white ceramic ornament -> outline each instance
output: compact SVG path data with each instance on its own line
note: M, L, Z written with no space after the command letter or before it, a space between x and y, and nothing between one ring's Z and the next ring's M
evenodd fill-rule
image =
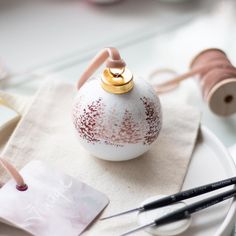
M161 128L162 120L161 107L159 99L154 90L144 79L138 77L134 77L126 67L125 62L121 59L118 51L114 48L106 48L97 55L81 77L78 84L78 93L75 99L72 115L74 125L77 131L80 143L86 149L93 155L99 158L112 161L119 161L128 160L139 156L149 150L151 146L157 138ZM100 78L90 77L94 72L105 60L106 62L106 67Z

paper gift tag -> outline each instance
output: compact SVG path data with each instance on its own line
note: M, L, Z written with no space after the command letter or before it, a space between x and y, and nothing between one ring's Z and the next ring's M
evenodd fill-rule
M30 161L20 172L29 188L25 191L19 191L16 189L15 182L12 180L5 184L0 190L0 221L8 223L24 230L34 235L47 236L57 235L58 236L76 236L81 234L85 229L105 207L109 203L108 199L104 194L77 180L48 166L40 161Z

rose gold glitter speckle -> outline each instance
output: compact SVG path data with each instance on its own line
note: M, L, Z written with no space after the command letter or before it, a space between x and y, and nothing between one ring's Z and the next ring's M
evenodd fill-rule
M154 102L149 98L143 97L144 98L140 98L143 103L145 108L146 120L148 124L148 130L145 136L143 144L147 144L149 145L155 141L160 131L161 127L161 119L160 114L161 116L160 109L161 108L157 108Z
M85 108L83 110L82 114L80 114L77 118L78 110L76 104L73 113L73 119L75 127L77 130L80 136L85 139L89 142L93 143L101 141L100 140L99 125L98 125L100 120L103 119L104 107L105 106L102 102L100 97L98 100L93 102Z
M93 144L102 142L107 145L111 145L121 147L125 144L134 144L139 143L145 145L149 145L156 140L160 130L161 125L160 116L160 110L150 98L142 97L144 98L140 98L144 106L146 118L146 122L139 122L135 121L132 112L127 109L126 108L124 112L121 120L117 117L121 117L115 106L109 111L105 115L105 105L100 97L97 101L94 101L83 109L82 108L79 102L74 106L73 113L73 122L81 138L85 139L89 143Z
M127 110L125 110L125 111L122 122L121 122L119 134L118 134L120 138L120 142L125 143L132 143L134 144L139 142L142 140L141 133L139 126L139 124L134 121L132 115L132 113Z

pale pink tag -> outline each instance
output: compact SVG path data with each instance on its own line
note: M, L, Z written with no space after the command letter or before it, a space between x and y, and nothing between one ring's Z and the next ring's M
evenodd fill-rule
M47 236L57 235L58 236L66 236L64 235L75 236L80 235L85 229L105 207L109 201L107 197L102 193L79 181L46 165L40 161L30 161L20 172L28 186L28 190L20 192L16 188L15 183L12 179L0 189L0 221L8 223L24 230L34 235Z

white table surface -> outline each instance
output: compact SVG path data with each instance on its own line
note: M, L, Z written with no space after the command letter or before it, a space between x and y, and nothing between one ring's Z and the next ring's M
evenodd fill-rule
M232 61L236 63L236 28L235 1L226 0L218 1L186 1L186 3L165 4L156 0L140 1L125 0L114 5L106 6L94 6L85 1L23 1L20 5L11 0L12 4L0 8L0 57L12 73L21 73L32 70L36 74L47 74L52 71L58 73L67 80L72 82L76 81L92 56L101 48L108 45L115 45L121 50L121 54L126 60L131 70L145 78L154 68L169 67L181 72L186 71L192 57L200 50L207 47L221 47L227 52ZM202 122L216 134L227 147L236 143L236 115L224 118L213 115L202 101L197 84L190 80L183 83L180 89L172 94L173 98L182 100L197 107L203 111ZM4 88L9 91L25 94L33 94L39 86L40 80L31 75L16 76L7 83L0 84Z
M232 62L236 64L236 4L235 0L207 1L187 1L183 3L166 3L155 0L136 1L128 0L109 6L95 6L85 1L23 1L19 2L11 0L0 4L0 58L14 76L0 83L0 88L7 91L31 96L37 89L42 81L42 77L49 74L58 74L63 81L75 82L94 54L101 48L110 45L118 47L129 68L135 73L145 78L154 68L170 67L181 73L187 70L191 58L202 49L209 47L220 47L227 52ZM202 123L212 130L227 147L236 143L236 114L230 117L222 118L212 114L202 100L198 85L192 80L187 80L175 92L164 96L190 104L202 110Z

